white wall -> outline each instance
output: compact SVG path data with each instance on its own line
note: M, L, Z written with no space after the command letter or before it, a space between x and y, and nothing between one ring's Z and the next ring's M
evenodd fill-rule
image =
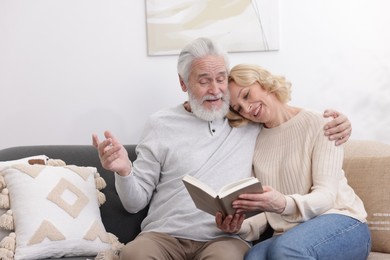
M114 0L110 1L86 0L50 0L20 1L0 0L0 148L23 145L48 144L90 144L92 132L101 133L108 128L124 143L137 143L147 116L159 109L183 102L187 95L181 92L176 73L176 56L148 57L146 47L145 1ZM284 75L293 82L293 104L318 110L332 107L348 115L353 124L353 138L380 140L390 143L390 84L390 17L388 13L390 1L384 0L280 0L280 51L273 52L231 53L232 65L243 62L249 62L261 64L272 72Z

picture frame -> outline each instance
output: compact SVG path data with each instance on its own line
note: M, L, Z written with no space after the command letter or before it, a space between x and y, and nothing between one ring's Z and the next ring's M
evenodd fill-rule
M279 7L278 0L146 0L147 47L149 56L168 55L177 55L184 46L190 41L199 37L207 37L217 41L229 52L275 51L279 49Z

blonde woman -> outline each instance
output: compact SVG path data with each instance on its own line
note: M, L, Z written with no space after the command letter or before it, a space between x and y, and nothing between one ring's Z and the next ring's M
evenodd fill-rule
M348 184L342 168L343 158L343 146L337 146L323 134L323 127L328 120L323 118L322 114L289 105L291 84L284 77L276 76L259 66L241 64L231 69L229 83L231 112L228 116L232 127L241 127L249 122L262 124L263 128L257 138L253 160L253 173L264 184L264 194L243 194L233 204L239 215L254 210L262 210L266 213L249 219L243 223L243 218L229 216L232 220L230 228L226 228L226 222L217 221L219 227L227 232L240 228L239 234L246 239L257 239L267 223L274 229L274 236L257 244L247 253L245 260L264 259L366 259L370 250L370 232L366 223L366 213L363 203Z

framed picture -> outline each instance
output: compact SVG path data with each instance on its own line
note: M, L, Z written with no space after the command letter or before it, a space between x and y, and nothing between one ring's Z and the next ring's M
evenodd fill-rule
M148 55L152 56L157 55L176 55L190 41L199 37L206 37L211 38L217 41L229 52L273 51L278 50L279 46L278 0L146 0L146 15Z

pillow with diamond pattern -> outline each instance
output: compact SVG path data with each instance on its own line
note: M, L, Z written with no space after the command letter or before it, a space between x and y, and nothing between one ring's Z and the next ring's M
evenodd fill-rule
M0 248L0 254L5 250L9 250L8 255L13 255L15 259L30 259L55 258L75 256L96 256L99 252L111 249L113 241L112 234L107 233L101 220L99 206L103 202L99 201L99 192L96 185L96 178L101 178L94 167L82 167L71 165L59 166L16 164L2 171L6 187L1 192L9 195L10 210L6 213L11 220L8 224L4 225L6 217L1 220L4 226L15 229L7 239L15 238L15 243L2 241L0 244L8 244L8 249Z

